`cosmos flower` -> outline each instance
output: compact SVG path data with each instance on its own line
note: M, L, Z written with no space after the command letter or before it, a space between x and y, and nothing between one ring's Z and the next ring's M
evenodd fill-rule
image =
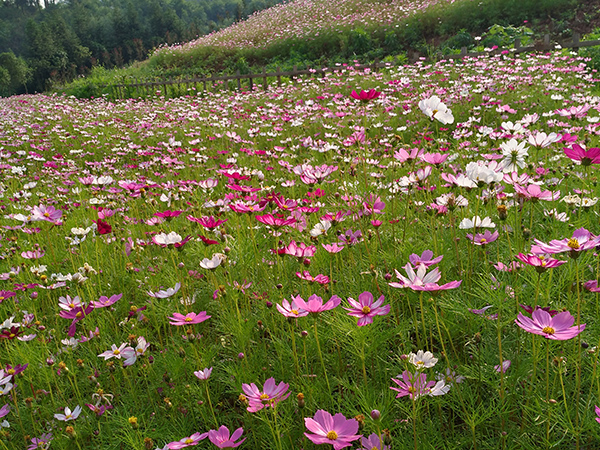
M592 164L600 164L600 148L590 148L588 151L584 146L577 144L573 144L571 148L564 148L565 155L574 161L578 161L584 166L588 166Z
M57 420L64 421L76 420L80 414L82 410L82 408L78 405L72 412L69 407L65 407L64 412L64 414L54 414L54 416Z
M306 302L299 296L295 297L295 301L298 307L310 313L317 314L325 311L330 310L336 307L340 304L341 300L338 296L334 295L330 298L330 300L323 304L323 299L315 294L312 294Z
M208 380L212 372L213 368L212 367L210 368L206 368L201 371L195 371L194 374L199 380L203 380L204 381Z
M355 419L346 419L343 414L338 413L333 416L328 412L323 410L319 410L315 413L314 418L305 418L305 425L308 430L314 434L305 433L303 434L315 444L328 444L332 445L334 450L338 450L345 447L351 446L353 441L360 439L361 435L357 435L359 424Z
M271 377L265 381L262 392L254 383L249 384L242 384L242 389L249 403L247 410L250 412L256 412L266 407L274 407L279 402L288 398L290 394L288 391L290 385L283 382L276 384L275 380Z
M422 112L426 115L432 120L434 119L440 122L445 125L447 124L451 124L454 122L454 118L450 109L442 102L438 96L435 95L427 99L421 100L418 105Z
M369 292L365 291L359 295L359 299L358 302L352 298L347 298L352 308L343 308L349 312L348 315L359 318L357 324L359 326L367 325L372 323L375 316L388 314L390 310L390 304L383 306L382 305L384 301L384 297L382 294L377 301L373 302L373 295Z
M180 439L182 440L172 442L166 445L168 449L174 450L197 445L200 441L205 439L208 435L208 433L202 433L196 432L190 436Z
M177 326L197 324L202 322L212 317L207 315L206 311L203 311L198 314L191 312L185 315L178 313L173 313L173 317L169 317L171 325L175 325Z
M423 352L423 350L419 350L416 354L411 352L408 357L409 362L415 366L418 370L422 370L426 368L430 368L434 366L438 361L438 359L434 357L432 353L428 351Z
M420 397L425 396L438 396L446 394L449 390L450 386L445 384L445 380L433 381L427 381L427 375L424 373L417 372L413 374L407 370L402 373L401 378L403 379L393 379L391 380L400 387L391 387L389 388L398 392L396 398L400 398L405 396L409 396L411 400L415 400Z
M242 444L246 439L246 437L240 441L234 442L241 437L243 433L243 428L236 429L230 437L230 433L228 428L223 425L218 430L210 430L208 433L208 437L211 442L218 447L222 449L235 448Z
M40 206L34 206L31 211L31 221L46 221L54 223L58 221L62 216L62 211L56 209L52 206L38 205Z
M352 91L350 95L353 98L357 100L363 101L365 102L370 100L377 99L381 94L382 93L375 90L376 89L372 89L368 91L361 90L358 94L356 90Z
M158 298L162 299L164 298L168 298L172 296L178 292L181 286L181 282L177 282L173 288L168 288L165 290L161 289L156 292L148 291L147 292L148 295L154 298Z
M282 299L282 305L277 304L276 306L278 311L286 317L294 318L303 317L309 314L309 312L303 309L298 306L295 300L297 297L292 296L292 300L291 304L287 299Z
M541 309L535 309L532 314L532 318L529 318L520 313L515 321L517 325L526 331L543 336L548 339L555 340L567 340L572 338L583 332L587 324L582 324L578 326L572 326L574 322L573 316L567 311L562 312L552 317L548 312Z

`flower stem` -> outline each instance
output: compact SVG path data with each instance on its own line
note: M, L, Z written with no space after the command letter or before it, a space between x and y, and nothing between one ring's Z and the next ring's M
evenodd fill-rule
M315 317L314 325L315 339L321 364L325 379L327 384L328 392L331 393L330 383L329 382L327 372L325 367L321 349L318 337L318 333L317 326L318 317Z

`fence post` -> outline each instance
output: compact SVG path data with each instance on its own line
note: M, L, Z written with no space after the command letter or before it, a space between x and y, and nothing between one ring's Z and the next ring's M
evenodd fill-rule
M203 83L203 92L206 92L207 91L206 82L206 77L203 77L202 81Z
M467 56L467 48L468 47L465 46L461 47L461 50L460 55L461 59Z
M241 91L241 74L239 68L236 72L238 88L238 91L242 92Z
M263 80L263 90L266 92L268 88L267 84L266 69L265 67L262 68Z
M277 67L277 77L278 87L281 87L282 82L281 81L281 68L279 67Z
M295 76L294 76L297 70L297 65L294 65L293 68L292 77L291 75L292 82L295 86L296 83L296 79Z
M578 53L579 51L580 35L578 32L574 32L572 38L572 45L575 52Z
M372 68L372 71L377 72L379 64L379 58L375 58Z
M550 50L550 36L548 33L544 35L543 44L544 51L545 50Z
M249 89L251 93L253 90L253 80L252 73L250 70L248 75L249 83Z

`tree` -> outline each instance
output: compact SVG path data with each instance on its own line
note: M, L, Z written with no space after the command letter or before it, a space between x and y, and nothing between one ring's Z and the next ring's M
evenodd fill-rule
M13 95L11 94L26 92L26 85L31 76L31 70L24 59L15 56L11 50L10 52L0 53L0 94L3 95Z

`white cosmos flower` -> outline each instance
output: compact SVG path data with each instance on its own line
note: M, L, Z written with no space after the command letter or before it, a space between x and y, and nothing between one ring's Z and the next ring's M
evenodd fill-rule
M175 286L173 288L169 288L165 290L160 290L156 292L148 291L147 292L148 295L155 298L167 298L172 296L180 290L181 284L180 282L177 282Z
M468 178L476 183L482 182L488 184L494 182L501 182L503 179L503 172L497 172L487 166L482 162L470 162L466 167L466 175Z
M461 229L484 228L493 228L496 226L489 217L485 217L483 220L478 216L474 216L472 219L466 218L461 221L459 225L460 230Z
M331 227L331 222L329 221L321 221L310 231L310 235L314 237L321 236L319 235L327 234L327 232Z
M429 393L430 396L440 396L445 394L449 392L451 386L446 384L444 380L439 380L431 389Z
M517 172L519 168L523 168L526 164L524 159L528 154L528 148L525 147L526 143L525 141L518 142L514 139L511 139L507 142L500 143L500 148L504 157L500 164L504 172L507 173Z
M561 140L561 136L553 132L547 135L545 132L538 132L534 135L530 135L528 141L530 145L537 147L544 148L548 146Z
M454 118L450 109L443 103L441 101L439 97L435 95L427 99L421 100L418 105L422 112L426 115L431 119L435 119L445 125L447 124L451 124L454 122Z
M415 366L419 370L433 367L438 361L438 359L434 357L432 353L428 351L424 352L420 349L416 354L411 352L408 356L409 362Z
M219 266L226 258L224 254L218 253L217 253L213 255L212 259L204 258L200 263L200 267L204 268L205 269L212 270Z
M160 233L154 236L153 236L152 240L156 243L160 245L170 245L178 243L184 239L180 235L173 231L168 234L164 233Z

